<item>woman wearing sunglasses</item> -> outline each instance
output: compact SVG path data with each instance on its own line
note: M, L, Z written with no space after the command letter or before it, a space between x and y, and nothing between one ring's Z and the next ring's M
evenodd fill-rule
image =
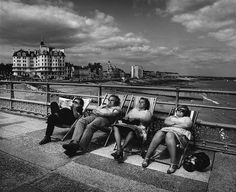
M162 140L166 139L165 140L170 156L171 165L167 171L168 174L174 173L178 167L176 163L176 142L179 142L180 146L180 147L184 148L184 147L187 142L191 137L191 133L188 129L192 127L192 121L189 116L190 112L187 106L185 105L182 105L178 106L174 114L174 115L167 117L164 122L165 126L155 134L151 142L143 162L141 166L145 168L149 165L150 161L150 158L153 154L156 149L162 141Z

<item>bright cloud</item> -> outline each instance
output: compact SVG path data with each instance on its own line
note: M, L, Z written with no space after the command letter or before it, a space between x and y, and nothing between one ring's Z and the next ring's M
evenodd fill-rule
M199 9L195 11L191 12L174 15L172 20L175 22L181 23L183 25L187 28L187 30L192 32L200 30L201 31L205 31L215 29L219 29L223 27L228 26L235 24L236 11L236 1L234 0L220 0L211 5L206 6Z
M226 42L229 45L233 47L236 47L236 29L234 28L230 28L226 29L220 30L216 32L213 32L209 33L209 36L213 37L220 41Z

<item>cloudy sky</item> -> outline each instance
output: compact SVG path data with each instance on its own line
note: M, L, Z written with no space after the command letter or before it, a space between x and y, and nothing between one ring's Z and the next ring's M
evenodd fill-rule
M47 45L59 48L65 48L66 56L66 61L78 65L86 65L90 62L97 62L106 63L109 61L128 72L132 64L141 65L147 70L177 72L181 74L188 75L236 76L236 0L50 0L1 0L0 5L0 62L8 63L12 61L12 56L13 50L26 49L37 49L42 38Z

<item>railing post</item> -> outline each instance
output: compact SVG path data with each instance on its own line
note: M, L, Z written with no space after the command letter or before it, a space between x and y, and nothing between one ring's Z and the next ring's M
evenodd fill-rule
M47 81L46 88L46 114L50 113L49 112L48 105L49 102L50 104L50 93L49 95L50 90L50 86L48 82Z
M14 94L14 86L13 82L10 82L10 110L14 109L13 108L13 104Z
M99 84L98 97L98 103L99 107L101 104L102 90L101 84L100 86Z
M177 86L176 91L176 103L175 101L176 105L175 103L176 107L178 107L179 101L179 88Z

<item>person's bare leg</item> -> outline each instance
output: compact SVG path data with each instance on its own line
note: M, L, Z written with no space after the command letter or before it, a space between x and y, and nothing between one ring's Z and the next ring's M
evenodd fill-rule
M145 168L149 165L150 161L149 163L149 160L151 156L155 150L157 148L164 138L165 134L165 132L159 131L154 135L154 136L149 146L148 150L146 154L143 162L142 163L142 167Z
M174 133L169 132L166 134L165 141L167 145L168 150L170 154L170 161L172 164L176 164L176 142Z
M154 135L154 136L150 144L147 152L145 158L150 158L156 148L157 148L164 138L165 134L165 132L159 131Z
M118 127L114 127L114 135L117 147L117 151L120 151L121 149L121 136L119 130L119 128Z
M170 160L171 164L168 170L167 171L168 174L174 173L177 168L176 161L176 141L174 133L170 132L169 132L166 134L165 141L167 145L168 150L170 154Z
M132 131L130 131L127 135L125 140L122 146L122 149L124 149L134 137L134 132Z

